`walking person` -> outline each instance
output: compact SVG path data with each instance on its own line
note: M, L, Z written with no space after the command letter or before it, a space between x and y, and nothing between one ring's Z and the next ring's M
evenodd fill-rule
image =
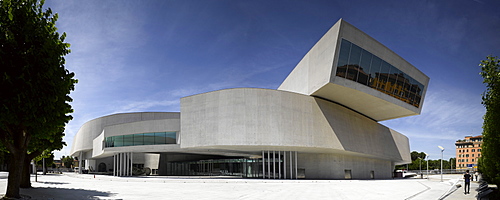
M477 182L478 180L479 182L478 178L479 172L477 170L474 174Z
M470 183L472 175L470 173L469 175L469 170L466 170L466 173L464 175L464 180L465 184L464 188L465 192L464 194L470 194Z

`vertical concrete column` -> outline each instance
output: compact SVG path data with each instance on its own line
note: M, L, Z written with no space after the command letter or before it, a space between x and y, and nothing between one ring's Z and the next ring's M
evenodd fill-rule
M121 170L119 171L118 172L118 176L123 176L123 162L122 164L123 160L123 156L122 153L118 153L118 165L121 167L117 167Z
M283 167L284 173L283 171L284 177L285 180L286 178L286 172L287 174L286 169L287 165L286 158L286 151L283 152L283 157L284 163Z
M276 172L275 174L276 171L275 164L276 163L275 158L275 151L273 151L273 179L277 178L275 176Z
M267 155L268 160L267 158L268 163L267 161L268 166L268 170L269 180L271 178L270 175L270 171L271 173L270 168L270 151L267 151L267 153L268 157Z
M115 176L118 176L119 166L118 159L118 155L116 152L114 156L115 156L115 167L114 172L115 170L114 174L115 172Z
M294 152L290 151L290 161L289 159L290 165L290 179L293 179L293 158L292 157L293 153Z
M124 167L124 171L123 169L124 173L123 176L127 176L128 174L128 157L127 153L123 153L124 158L123 162L124 161L123 163Z
M126 167L126 175L124 176L129 176L130 168L130 157L129 152L127 152L125 153L126 157L126 161L125 159L126 163L125 161Z
M264 152L262 149L262 174L264 180L265 178L265 161Z
M133 176L133 154L134 153L130 152L131 156L130 155L131 159L130 157L131 161L130 165L131 167L130 173L131 171L130 175Z
M123 153L120 153L120 163L119 161L120 165L120 176L123 176Z
M120 162L119 155L120 157L119 153L117 153L115 154L116 158L116 176L117 176L121 175L119 174L120 168L120 164L119 160Z
M125 152L124 154L126 158L125 159L125 176L129 176L129 156L128 152Z
M113 176L116 176L116 154L114 154L113 157Z
M119 161L120 165L120 175L118 176L123 176L123 167L124 169L123 163L124 157L123 153L120 153L120 163Z
M82 169L83 157L83 153L84 152L80 151L79 164L79 168L78 173L81 174L82 173Z
M118 153L116 153L116 168L117 166L116 172L116 176L120 176L120 154Z
M297 164L297 150L295 153L295 179L297 179L298 172L299 170Z
M278 173L278 178L281 179L281 151L278 151L278 170L279 168Z

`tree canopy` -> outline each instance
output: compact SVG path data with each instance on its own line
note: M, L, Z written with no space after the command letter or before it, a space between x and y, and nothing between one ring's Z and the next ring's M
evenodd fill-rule
M66 156L68 157L63 156L61 159L61 162L65 168L72 168L73 166L74 158L71 156Z
M0 100L0 143L17 159L11 159L6 197L19 197L19 190L21 174L26 156L31 148L42 150L55 147L51 143L58 144L64 134L64 125L73 118L70 114L73 110L69 104L72 100L69 95L77 81L74 77L74 73L67 70L64 65L65 61L64 56L70 52L68 43L64 42L66 35L58 33L55 25L58 15L52 13L50 8L43 10L44 1L30 0L2 0L0 4L0 90L2 96ZM33 142L48 141L47 145L29 145Z
M482 95L482 104L486 107L486 112L483 118L484 119L483 126L483 141L480 160L479 161L479 169L483 176L489 182L500 186L500 118L500 59L497 57L487 56L486 60L482 60L480 64L481 70L480 74L483 78L483 83L486 84L486 90Z

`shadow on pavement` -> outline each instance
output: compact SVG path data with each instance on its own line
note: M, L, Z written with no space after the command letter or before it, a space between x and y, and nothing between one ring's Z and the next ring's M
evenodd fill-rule
M47 184L58 185L67 184L69 183L63 182L54 182L42 181L38 181L38 183Z
M61 188L41 187L36 187L38 188L33 188L21 189L21 194L31 197L31 199L100 199L100 197L111 197L117 195L112 193L92 190L76 189Z

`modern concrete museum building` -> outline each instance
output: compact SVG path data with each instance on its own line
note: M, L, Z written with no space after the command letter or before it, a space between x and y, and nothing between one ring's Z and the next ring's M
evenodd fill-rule
M150 169L153 175L232 175L250 178L294 179L298 178L319 179L352 179L390 178L395 165L411 162L408 137L377 122L381 121L420 114L429 79L426 75L379 42L343 20L339 20L312 48L301 60L277 90L253 88L236 88L209 92L186 97L180 99L180 112L151 112L115 114L94 119L84 124L74 138L71 154L79 158L82 168L97 172L104 172L119 176L131 176L141 169Z

